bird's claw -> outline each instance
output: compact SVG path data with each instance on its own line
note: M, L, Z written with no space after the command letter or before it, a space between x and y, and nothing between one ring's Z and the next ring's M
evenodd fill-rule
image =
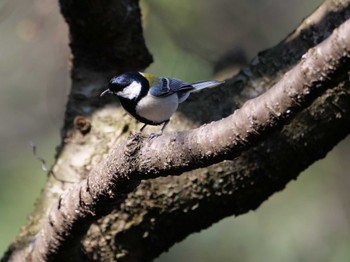
M142 137L142 132L138 131L139 132L136 132L132 134L131 134L129 138L133 140L138 139Z
M158 132L154 133L151 133L148 137L148 139L152 139L158 137L162 135L162 132Z

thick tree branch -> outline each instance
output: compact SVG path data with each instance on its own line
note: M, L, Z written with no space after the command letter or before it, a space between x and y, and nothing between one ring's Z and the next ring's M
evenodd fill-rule
M218 165L184 174L178 177L168 177L142 182L134 193L130 194L121 208L99 221L99 227L93 226L84 241L84 246L89 255L103 260L111 258L111 254L117 254L118 261L149 260L168 250L173 244L180 241L191 233L207 228L224 217L241 214L256 208L271 195L284 188L290 180L295 178L307 167L323 156L350 131L346 116L347 108L345 101L349 100L341 87L320 97L313 105L303 112L280 132L269 134L266 140L256 147L251 148L233 161L226 161ZM324 3L298 26L288 37L275 47L258 54L251 64L229 82L232 88L218 88L197 94L193 94L191 103L184 103L180 108L181 112L198 123L209 122L229 114L243 102L260 94L271 87L280 78L283 73L294 65L308 49L325 39L332 31L349 17L349 1L330 1ZM346 113L339 113L338 107ZM184 122L178 121L176 127ZM340 114L345 117L336 118Z
M169 177L142 182L135 192L129 195L120 209L99 221L100 226L91 228L84 244L85 249L93 256L102 259L110 258L111 253L117 254L119 261L126 261L144 259L151 259L168 250L170 246L192 233L208 227L224 217L241 214L256 208L271 195L284 188L287 183L298 176L305 168L324 156L349 132L348 113L348 93L342 89L349 87L346 81L333 90L319 97L312 106L303 112L280 132L269 134L266 140L256 147L252 148L233 161L226 161L220 164L176 177ZM191 96L191 102L182 104L181 112L198 123L209 122L229 114L244 101L260 94L271 87L285 72L295 64L307 50L326 38L340 24L350 17L349 1L335 1L329 0L322 4L316 11L303 21L297 29L278 45L261 53L237 76L228 81L232 88L217 88ZM180 126L180 121L174 125Z
M136 187L141 179L147 179L167 175L176 175L194 168L207 166L225 159L232 159L250 146L268 132L277 127L281 126L289 119L315 99L319 93L328 88L333 87L348 78L348 67L350 52L350 20L342 25L326 40L306 54L298 65L289 72L271 89L259 97L246 103L231 116L219 121L206 125L194 130L179 133L175 135L163 136L153 140L146 140L139 136L135 136L126 143L119 144L100 165L94 168L87 178L80 183L75 185L61 196L57 204L49 214L49 218L35 240L31 257L34 261L59 260L71 258L75 252L80 240L86 232L90 224L96 219L110 212L118 202L124 199L125 195Z

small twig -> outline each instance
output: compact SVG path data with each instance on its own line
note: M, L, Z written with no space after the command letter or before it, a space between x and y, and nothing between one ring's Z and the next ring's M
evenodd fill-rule
M76 183L76 182L65 180L57 177L55 173L54 173L52 169L47 167L45 159L41 157L37 154L37 148L33 141L29 141L29 143L32 149L32 152L34 156L41 164L41 169L49 175L51 175L58 181L64 183Z

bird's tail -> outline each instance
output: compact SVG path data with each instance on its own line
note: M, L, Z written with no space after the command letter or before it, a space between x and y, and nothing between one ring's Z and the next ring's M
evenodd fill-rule
M186 92L178 92L179 99L179 103L181 103L186 100L189 96L191 92L194 92L205 88L214 87L226 83L223 81L210 80L208 81L202 81L191 83L181 88L181 90L183 90Z
M206 88L213 87L226 83L223 81L210 80L208 81L201 81L189 84L194 88L194 91L200 90Z

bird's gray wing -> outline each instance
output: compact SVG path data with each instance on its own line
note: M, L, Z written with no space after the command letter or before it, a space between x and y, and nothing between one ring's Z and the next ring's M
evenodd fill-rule
M189 91L195 89L191 85L178 79L172 78L160 78L158 82L150 88L150 91L151 95L158 97L162 97L171 95L175 93L179 94L180 97L181 93L185 93Z

